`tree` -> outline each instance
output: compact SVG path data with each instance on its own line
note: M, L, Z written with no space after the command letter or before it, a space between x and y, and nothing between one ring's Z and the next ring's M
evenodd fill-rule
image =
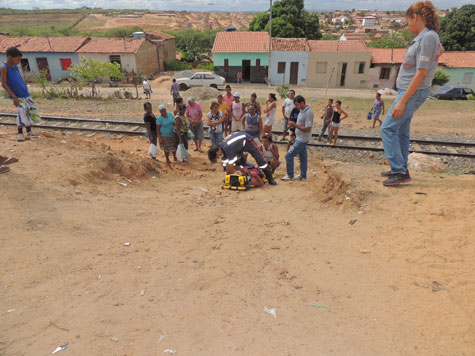
M89 58L84 58L81 60L81 64L71 66L68 71L73 79L77 81L81 82L85 84L91 84L91 96L93 97L97 95L95 84L100 81L104 77L117 78L122 79L124 75L119 64L117 63L103 62L95 61Z
M450 51L471 51L475 50L475 5L471 4L462 7L455 11L450 12L442 19L441 24L440 39L445 50Z
M304 0L282 0L275 2L272 6L272 36L276 37L291 38L305 38L314 40L322 38L320 30L319 20L318 15L314 13L310 13L304 9ZM267 11L255 16L249 26L249 31L269 31L269 12Z
M378 48L407 48L410 44L415 36L406 29L402 30L404 31L398 32L394 32L385 36L378 40L373 40L367 44L369 47Z
M450 79L450 75L444 71L440 69L437 69L435 73L434 77L432 81L432 86L436 85L438 86L442 86L448 83Z

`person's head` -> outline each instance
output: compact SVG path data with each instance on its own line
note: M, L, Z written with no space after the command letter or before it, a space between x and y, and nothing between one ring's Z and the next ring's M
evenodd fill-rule
M225 90L228 95L230 95L232 90L231 86L230 85L226 85Z
M239 93L235 93L234 96L234 101L237 103L241 102L240 101L240 95Z
M193 106L195 104L195 100L194 97L192 97L188 98L188 101L187 101L190 106Z
M22 53L18 48L14 47L9 47L6 52L7 60L8 61L13 64L17 65L21 62L22 54Z
M256 105L251 103L251 104L248 105L248 111L251 116L255 116L255 115L257 111Z
M223 101L223 97L220 93L217 97L217 100L220 105Z
M271 136L267 134L265 134L262 138L262 142L265 147L267 148L273 141Z
M381 93L377 92L376 95L376 99L380 100L381 98Z
M144 105L144 111L148 113L152 112L152 104L149 102L145 102Z
M414 34L418 34L426 27L437 32L441 31L440 30L440 20L437 14L437 10L431 1L420 1L412 4L407 10L405 14L408 26L409 31Z
M289 98L293 100L295 96L295 90L290 90L289 93Z
M176 81L176 79L174 77L172 81L174 84Z
M183 99L182 97L178 97L176 100L176 104L179 105L183 104L184 102L183 103Z
M338 110L341 106L342 102L339 100L337 100L336 103L336 108L338 108Z
M301 110L305 109L306 105L305 98L301 95L299 95L294 98L294 104L296 108Z
M330 98L328 101L327 105L329 106L329 107L333 105L334 100Z
M273 93L269 93L268 99L270 100L268 101L275 102L277 100L276 95Z
M215 101L214 100L211 104L210 109L212 111L217 111L219 106L217 102Z
M219 158L221 154L221 150L220 150L219 146L213 146L213 147L209 149L208 154L208 158L212 163L216 163L218 158Z
M159 105L158 110L159 108L160 115L165 118L167 117L167 109L165 105Z
M251 98L251 102L255 102L257 100L257 96L256 93L252 93L250 97Z
M186 111L186 105L182 104L180 104L178 108L179 112L179 115L184 115Z

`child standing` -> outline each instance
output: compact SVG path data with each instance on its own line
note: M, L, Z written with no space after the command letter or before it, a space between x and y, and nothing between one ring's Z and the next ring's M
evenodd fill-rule
M381 98L381 94L380 93L376 93L376 98L374 102L372 112L373 110L373 126L371 127L375 128L376 121L379 121L379 127L381 127L382 122L379 118L381 114L384 115L385 111L384 102Z
M342 109L340 100L337 100L336 103L332 119L330 130L330 144L331 146L335 146L338 138L338 133L341 121L347 118L348 114Z
M224 121L223 115L219 109L218 103L213 101L210 108L210 112L208 114L208 118L209 134L212 146L218 146L222 142L223 138L223 127L222 125Z
M0 74L3 88L6 90L18 110L17 121L18 132L17 141L23 141L38 137L31 130L32 123L39 122L41 119L38 110L33 101L26 85L21 76L17 66L21 61L23 53L15 47L11 47L6 50L7 60L8 61L0 66ZM26 137L23 133L23 127L26 127Z
M217 96L218 106L218 110L222 113L223 119L223 125L222 123L223 129L223 133L225 130L225 128L228 115L228 106L226 102L224 101L223 97L224 96L220 94Z
M234 96L234 101L231 108L231 112L230 114L232 118L231 127L231 132L242 131L244 131L243 119L244 111L245 113L244 103L241 102L239 93L235 93Z

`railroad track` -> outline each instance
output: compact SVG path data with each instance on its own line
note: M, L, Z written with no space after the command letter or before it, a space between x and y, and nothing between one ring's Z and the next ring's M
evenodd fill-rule
M34 125L34 127L50 130L56 130L73 132L89 136L104 135L108 137L122 137L126 135L132 135L141 136L145 135L145 124L141 122L110 120L102 120L56 116L42 116L43 120L40 124ZM475 142L466 142L444 141L426 140L412 139L411 144L410 151L432 155L450 156L470 158L475 158ZM327 142L326 137L321 141L316 140L319 135L313 134L313 139L308 146L355 150L372 151L376 152L383 151L381 139L379 136L366 136L340 135L336 147L330 147ZM17 114L9 113L0 113L0 125L16 126L15 119ZM283 131L274 131L275 135L281 136ZM275 142L279 144L286 144L286 142L280 141Z

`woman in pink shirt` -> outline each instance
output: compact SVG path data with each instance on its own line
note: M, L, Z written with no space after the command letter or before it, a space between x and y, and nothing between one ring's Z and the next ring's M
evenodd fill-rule
M201 105L192 97L188 98L188 103L186 111L186 115L191 124L191 129L193 133L195 145L196 147L194 151L199 151L200 153L204 152L201 149L201 145L204 138L202 115L203 117L202 109Z

